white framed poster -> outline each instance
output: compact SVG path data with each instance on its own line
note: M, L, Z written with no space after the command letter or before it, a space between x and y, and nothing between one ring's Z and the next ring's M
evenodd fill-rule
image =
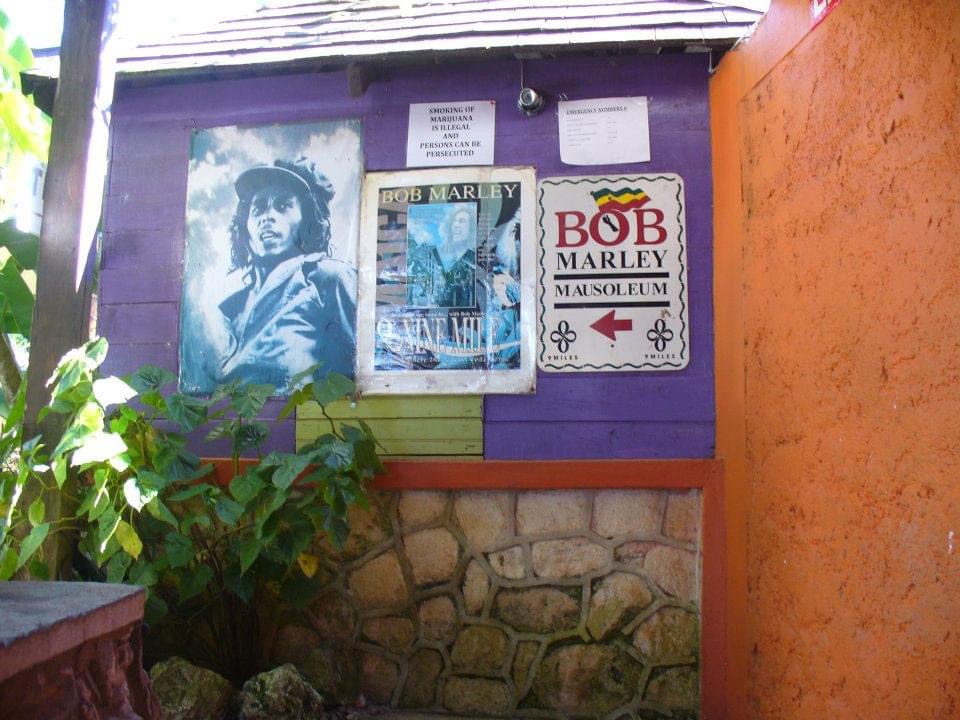
M371 393L529 393L535 388L534 209L535 177L533 169L471 167L372 173L365 177L361 213L357 382L361 391Z
M687 246L683 180L676 174L560 177L542 179L537 187L540 252L538 256L539 295L538 364L541 369L554 372L646 370L681 370L689 363L689 326L687 292Z
M356 264L362 167L362 125L358 119L249 126L227 126L196 130L192 132L186 203L186 238L180 324L180 390L208 394L219 384L236 381L272 384L280 395L290 391L293 377L319 363L318 377L331 370L353 376L355 362Z

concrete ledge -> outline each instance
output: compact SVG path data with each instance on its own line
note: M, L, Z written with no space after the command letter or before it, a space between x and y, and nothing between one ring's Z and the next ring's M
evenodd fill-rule
M141 621L145 597L144 589L133 586L98 583L64 582L0 582L0 683L22 671L60 655L90 640Z

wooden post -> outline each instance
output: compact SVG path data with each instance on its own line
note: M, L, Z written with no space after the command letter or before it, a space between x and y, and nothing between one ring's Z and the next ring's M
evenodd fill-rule
M51 144L44 193L44 209L40 235L36 295L29 364L25 429L26 439L42 432L47 448L54 447L63 429L59 416L50 415L41 423L36 422L39 411L50 400L46 382L64 353L89 339L88 304L89 287L83 275L99 221L107 162L107 142L114 81L113 33L116 17L116 0L71 0L65 3L59 79L53 109ZM44 548L48 565L56 576L70 559L63 546ZM45 497L48 519L54 520L72 511L63 506L60 492Z

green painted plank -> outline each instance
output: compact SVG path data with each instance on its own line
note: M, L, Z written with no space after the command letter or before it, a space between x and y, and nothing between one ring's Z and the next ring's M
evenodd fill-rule
M377 439L383 442L387 440L432 440L455 441L482 441L483 427L481 419L431 418L371 419L367 421ZM296 439L307 442L316 437L330 431L329 423L325 420L303 420L296 424Z
M393 459L408 457L441 456L447 458L459 458L482 457L483 451L483 445L482 440L471 441L457 440L422 440L416 439L404 440L388 440L380 441L384 448L379 451L382 457ZM298 447L308 442L311 438L297 438Z
M378 418L482 418L482 396L370 396L360 398L357 402L339 401L328 406L327 413L333 418L361 418L365 419ZM310 403L297 409L297 417L298 425L300 420L323 419L323 415L318 404Z

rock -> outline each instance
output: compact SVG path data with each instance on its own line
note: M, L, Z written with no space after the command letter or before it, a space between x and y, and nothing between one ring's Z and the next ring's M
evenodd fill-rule
M635 648L656 663L666 660L685 660L699 655L699 624L696 614L677 608L662 608L638 626L633 635L632 641Z
M405 529L415 526L423 525L438 521L443 518L446 508L448 493L433 491L408 491L402 493L399 500L398 509L401 526Z
M356 657L353 652L342 650L316 649L297 667L303 676L326 700L345 705L353 703L360 693L360 674Z
M468 614L478 615L483 608L490 585L490 580L483 568L477 561L471 561L466 569L462 590L466 610Z
M378 556L349 575L348 585L358 606L365 609L399 609L408 604L409 598L401 567L394 551L389 551Z
M454 516L459 527L466 537L472 549L481 552L489 552L512 537L510 498L509 493L490 493L479 492L459 494L454 501Z
M311 603L308 609L308 613L312 623L318 633L325 641L340 645L348 643L352 637L356 621L356 613L349 603L337 593L328 593L319 597Z
M643 579L635 575L617 572L611 574L599 581L592 595L587 622L587 628L593 638L597 640L603 639L613 631L623 625L629 617L650 604L653 600L653 595Z
M701 515L701 500L699 490L690 490L682 493L672 493L668 494L664 526L664 534L669 537L696 543L700 535Z
M662 492L650 490L628 490L599 492L595 495L592 523L593 530L602 536L611 537L631 533L655 536L660 534L662 521L661 502Z
M273 662L278 665L289 663L300 665L321 643L320 637L314 630L295 624L289 624L284 626L278 631L274 640L272 658Z
M573 539L543 541L532 544L532 557L533 569L536 575L543 578L558 578L575 577L602 567L609 561L609 553L606 548L583 538L571 538Z
M222 720L227 712L234 690L230 682L213 671L193 665L186 660L178 657L173 657L153 665L149 673L153 688L161 707L164 720Z
M550 633L575 628L579 622L581 612L580 603L568 594L553 588L533 588L520 590L499 590L494 603L493 616L520 632Z
M647 553L652 549L657 546L658 543L637 541L625 543L615 548L614 553L615 560L622 563L634 565L638 567L642 567L642 562Z
M409 661L408 672L404 688L401 695L400 703L402 707L423 708L433 707L436 703L436 697L437 681L443 669L443 660L439 652L431 649L422 649L413 655Z
M569 491L555 492L532 492L518 494L516 513L518 535L580 530L585 528L589 521L589 498L586 493Z
M457 625L456 610L452 600L447 596L439 596L424 601L419 607L419 617L422 635L425 640L442 642L448 644L454 640Z
M379 617L364 621L362 629L363 635L375 643L396 654L401 654L407 649L412 646L416 639L416 630L413 622L409 618L395 617Z
M540 706L568 715L583 717L602 717L633 700L642 672L642 666L621 650L612 646L577 644L558 648L548 653L541 663L534 681L532 692Z
M323 698L303 677L292 664L286 664L250 678L244 685L241 691L241 701L240 720L323 720Z
M526 569L524 561L523 547L517 546L499 552L491 553L487 556L491 566L498 575L510 579L523 579L526 575Z
M514 704L512 695L506 683L488 679L457 677L447 678L443 691L444 706L452 712L465 715L483 715L506 716L511 714Z
M361 689L370 701L385 705L390 703L399 678L399 670L396 664L379 655L371 653L364 653L361 660Z
M456 569L460 550L458 542L446 528L435 528L408 534L403 537L403 544L413 572L414 581L417 586L424 586L449 580Z
M644 559L644 569L654 582L667 593L686 601L695 602L699 601L699 578L697 557L695 553L666 546L658 545L647 553Z
M696 669L689 667L674 667L663 672L652 679L647 688L645 699L674 712L679 711L688 711L695 714L699 708L700 686L699 673Z
M536 658L540 645L539 643L530 641L522 641L518 643L512 667L512 677L519 696L522 697L521 693L526 685L529 678L533 663Z
M451 652L451 658L455 672L460 672L479 675L496 675L500 674L508 658L509 640L505 632L493 627L476 625L472 625L463 629L458 636Z

